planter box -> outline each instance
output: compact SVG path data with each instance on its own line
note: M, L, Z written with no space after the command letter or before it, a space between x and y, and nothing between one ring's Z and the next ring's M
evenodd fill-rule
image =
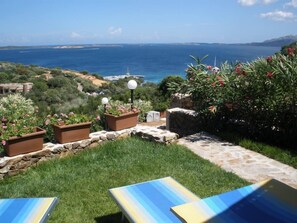
M43 148L43 138L46 132L46 131L38 127L37 126L36 131L37 132L27 134L19 137L13 137L9 138L9 139L4 147L5 151L8 156L14 156L18 155L32 152L40 150Z
M166 118L166 110L164 111L160 111L160 118Z
M79 141L84 139L88 139L89 137L90 132L91 122L87 122L85 123L76 124L68 125L64 125L60 126L56 125L53 125L54 135L56 141L62 144L70 142Z
M116 131L118 131L124 129L133 127L137 125L138 121L138 112L132 112L130 113L125 114L118 116L111 115L109 114L105 114L106 121L109 129Z

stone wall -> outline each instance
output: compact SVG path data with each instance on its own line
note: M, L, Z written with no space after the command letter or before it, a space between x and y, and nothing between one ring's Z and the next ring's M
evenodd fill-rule
M132 135L137 135L143 138L154 141L166 144L172 143L176 141L178 137L178 135L165 130L154 127L146 126L141 126L139 125L134 128L118 131L103 131L92 133L90 135L90 139L83 140L64 144L45 143L42 150L22 155L12 157L8 157L4 155L5 154L0 155L0 180L8 176L12 176L24 171L30 167L35 166L41 162L49 160L56 158L60 158L69 155L78 153L84 150L92 148L97 146L109 140L114 140L129 137Z
M184 94L176 93L171 96L171 99L170 108L180 108L189 109L193 109L194 104L193 103L192 98L190 94Z
M34 83L28 82L26 83L8 83L0 84L0 94L20 93L26 93L32 90L33 84Z
M168 109L167 111L166 124L166 129L172 132L173 132L177 133L180 137L196 133L201 130L201 124L199 118L199 116L194 110L190 110L181 108L174 108L172 109Z

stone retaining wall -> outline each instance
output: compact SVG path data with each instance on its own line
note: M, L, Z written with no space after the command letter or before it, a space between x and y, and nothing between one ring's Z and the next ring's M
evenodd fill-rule
M202 125L199 119L199 115L193 110L191 110L180 108L173 108L167 110L166 125L166 129L177 134L182 137L183 136L190 135L199 132L201 129L201 125Z
M11 157L4 156L4 154L0 155L0 180L8 176L12 176L24 171L28 168L36 165L40 162L62 157L69 155L78 153L84 150L95 147L107 141L119 139L129 137L132 135L137 135L143 138L158 142L168 144L177 141L178 135L165 130L154 127L146 126L141 126L139 125L134 128L124 130L115 132L116 131L103 131L92 133L90 135L90 139L83 140L64 144L45 143L42 150L22 155Z
M189 109L193 109L194 105L192 98L190 94L186 94L176 93L171 96L171 100L170 107L173 108L180 108Z

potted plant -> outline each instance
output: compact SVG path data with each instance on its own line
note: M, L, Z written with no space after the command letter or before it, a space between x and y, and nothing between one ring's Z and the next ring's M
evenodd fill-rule
M37 151L43 149L43 138L46 131L42 129L37 126L37 115L32 100L25 98L19 94L12 94L0 99L0 112L1 116L0 133L1 146L5 151L8 156L13 156L26 153Z
M165 118L166 116L166 110L167 110L169 106L169 102L165 101L161 102L157 102L154 106L154 110L159 111L160 113L160 118Z
M123 103L119 101L115 101L108 104L106 105L105 110L105 116L108 128L112 130L117 131L128 128L134 127L138 123L138 119L139 109L136 107L131 108L131 104L123 104Z
M92 124L91 119L87 115L81 114L76 114L72 112L68 113L70 114L63 114L65 113L51 115L47 116L47 118L45 122L45 126L51 124L53 128L54 136L55 140L60 143L65 143L70 142L77 141L90 138L89 137L91 124Z

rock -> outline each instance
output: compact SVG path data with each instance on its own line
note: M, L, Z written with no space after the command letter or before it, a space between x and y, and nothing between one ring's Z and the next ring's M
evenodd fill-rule
M41 151L34 154L32 154L32 158L39 158L50 155L51 153L52 152L48 149L43 149L45 150L41 150Z
M199 116L194 110L190 110L178 108L173 108L175 109L171 109L167 110L166 127L166 129L172 132L174 132L181 136L183 136L193 134L200 131L201 130L202 124L199 118Z
M91 140L89 139L85 140L82 140L80 143L80 147L83 148L84 148L91 144Z
M72 148L73 143L65 143L67 144L63 144L64 148L68 150L71 150Z
M172 108L176 108L176 107L180 108L189 109L193 109L193 103L192 98L190 94L184 94L176 93L171 96L171 103L170 107Z
M101 135L100 138L102 141L106 141L107 140L107 136L105 135Z
M98 146L99 145L101 141L95 141L97 142L92 142L89 146L89 148L93 148Z
M93 135L95 136L91 136L91 143L96 142L100 140L100 135Z
M78 142L73 142L72 146L72 150L74 150L78 149L79 146L80 148L80 143Z
M7 165L5 166L0 169L0 174L4 174L8 173L11 167L10 165Z
M119 139L123 139L128 137L131 135L127 132L125 132L121 134L116 138Z
M55 147L51 148L51 150L54 154L57 153L61 153L64 149L63 145L59 144L58 143Z
M116 138L116 137L115 133L107 133L106 136L107 140L115 140Z

